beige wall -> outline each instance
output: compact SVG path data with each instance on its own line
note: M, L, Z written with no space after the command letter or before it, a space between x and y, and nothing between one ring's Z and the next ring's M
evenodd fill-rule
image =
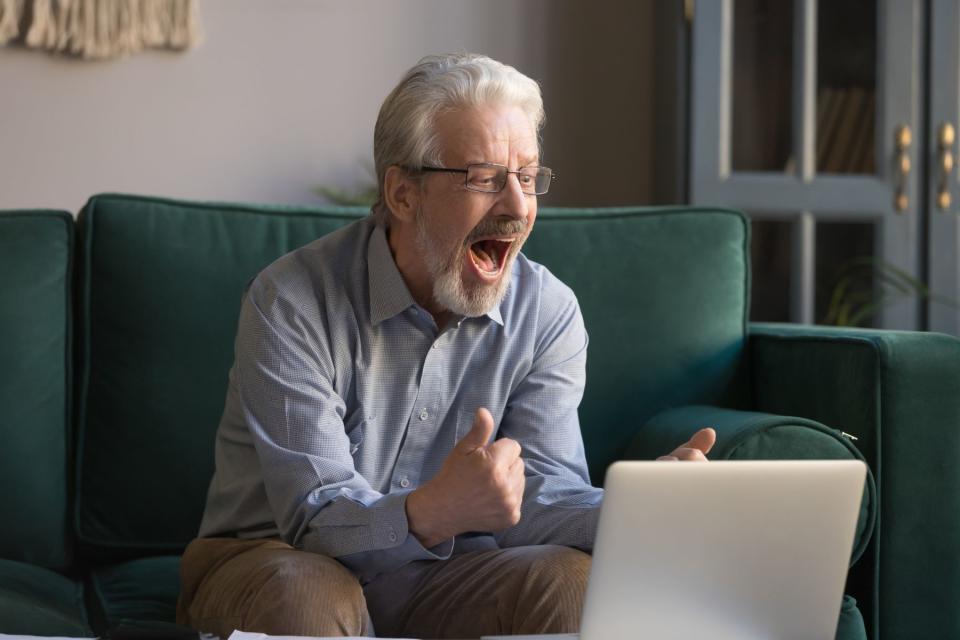
M466 49L485 53L516 66L541 82L546 100L545 160L562 178L544 204L569 205L643 204L651 201L653 167L651 94L654 73L652 3L633 0L381 0L202 0L201 15L206 42L188 54L149 52L119 62L93 63L62 59L16 48L0 48L0 207L51 207L77 210L93 192L118 191L204 199L305 203L323 202L312 190L318 183L350 189L367 179L363 164L371 158L372 128L380 102L405 69L426 53Z

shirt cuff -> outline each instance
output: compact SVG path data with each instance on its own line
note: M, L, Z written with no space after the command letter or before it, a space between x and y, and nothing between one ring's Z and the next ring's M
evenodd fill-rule
M454 545L454 539L447 540L427 550L409 529L405 504L412 489L388 493L378 502L377 507L380 524L383 528L378 534L383 536L384 547L337 557L339 561L354 572L363 585L380 574L394 571L411 562L419 560L445 560L452 556Z

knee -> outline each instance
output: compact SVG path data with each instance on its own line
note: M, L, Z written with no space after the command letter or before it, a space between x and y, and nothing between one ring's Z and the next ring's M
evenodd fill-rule
M589 555L578 550L556 546L537 547L526 559L526 569L522 574L513 611L513 633L533 634L554 633L574 633L579 631L591 559Z
M557 596L565 596L581 601L585 592L591 564L591 556L579 550L560 546L547 545L540 547L530 556L524 581L524 591L536 594L549 592Z
M271 634L316 636L361 635L366 631L366 605L361 586L355 576L338 562L329 558L306 552L293 551L275 556L257 570L262 573L253 583L258 585L256 592L250 594L247 624L248 630L269 628Z

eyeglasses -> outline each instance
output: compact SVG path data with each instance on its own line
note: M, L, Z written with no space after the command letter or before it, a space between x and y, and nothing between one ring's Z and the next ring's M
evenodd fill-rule
M517 175L522 192L527 195L542 195L548 192L551 182L557 177L550 168L538 166L522 168L512 172L507 166L492 163L468 164L465 169L425 166L420 169L426 172L436 172L459 173L465 174L464 187L469 190L487 193L498 193L505 187L508 175L513 174Z

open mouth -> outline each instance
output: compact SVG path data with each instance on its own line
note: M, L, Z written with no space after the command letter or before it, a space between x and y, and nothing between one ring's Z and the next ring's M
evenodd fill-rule
M516 239L510 238L505 239L495 238L488 238L472 243L469 248L470 259L481 274L488 277L494 277L500 274L506 261L510 247Z

